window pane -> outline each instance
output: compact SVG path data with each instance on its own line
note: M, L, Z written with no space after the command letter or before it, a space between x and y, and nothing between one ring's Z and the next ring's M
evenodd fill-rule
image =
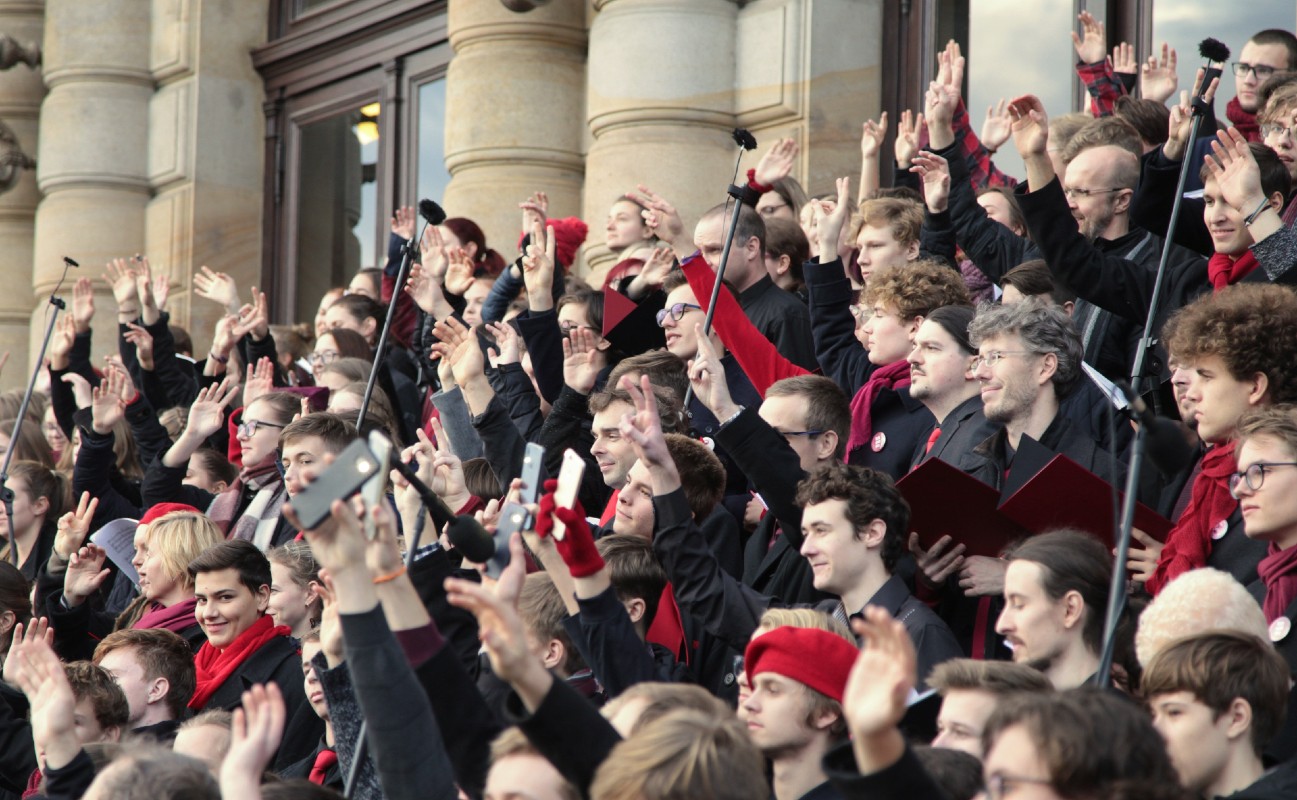
M980 132L987 106L1029 91L1040 97L1049 117L1059 116L1072 110L1075 54L1066 33L1075 23L1074 0L1033 0L1027 12L1023 0L973 0L969 5L968 87L967 104L973 129ZM997 166L1008 174L1021 178L1025 177L1025 170L1010 139L994 157Z
M1293 0L1249 0L1245 3L1229 4L1229 13L1220 13L1221 5L1213 0L1178 0L1174 3L1153 3L1153 46L1159 55L1161 43L1165 41L1177 50L1178 60L1177 70L1181 90L1191 91L1197 68L1204 62L1198 54L1198 44L1208 35L1218 39L1229 47L1232 61L1240 61L1242 49L1252 35L1268 28L1291 29L1293 17ZM1215 109L1218 119L1225 120L1227 103L1236 96L1235 78L1227 65L1221 78ZM1204 20L1211 20L1210 30L1204 29Z
M377 207L378 103L301 127L297 228L297 319L313 319L318 301L333 286L345 286L360 267L375 266L375 230Z
M440 203L450 178L445 166L444 150L445 103L445 78L424 83L418 87L417 180L418 199L428 198Z

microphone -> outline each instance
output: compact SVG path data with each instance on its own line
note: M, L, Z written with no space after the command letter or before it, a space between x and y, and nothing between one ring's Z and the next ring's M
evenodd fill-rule
M65 256L64 255L63 260L66 265L70 267L79 267L80 265L78 262L69 257Z
M1230 50L1225 44L1218 40L1210 37L1200 41L1199 48L1200 56L1207 60L1204 70L1204 78L1193 100L1193 105L1196 109L1201 103L1205 109L1205 104L1202 98L1213 80L1220 77L1222 73L1221 68L1212 65L1216 63L1224 64L1230 58Z
M486 565L488 576L497 577L510 563L509 541L507 536L494 537L472 518L467 516L460 516L453 521L447 530L448 539L469 561Z
M1147 431L1146 453L1159 470L1168 475L1176 473L1189 461L1194 457L1194 449L1186 438L1179 426L1169 418L1157 416L1141 397L1135 394L1125 381L1115 384L1129 403L1131 412L1139 423Z
M418 206L421 217L430 225L436 226L441 224L446 218L446 213L437 203L429 199L421 199Z
M757 146L757 142L754 136L748 130L741 128L735 128L732 133L732 137L736 144L748 151L755 149Z

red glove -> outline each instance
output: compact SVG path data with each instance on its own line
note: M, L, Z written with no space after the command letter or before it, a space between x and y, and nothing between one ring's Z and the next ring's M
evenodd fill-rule
M549 479L544 486L546 492L539 504L536 523L537 536L544 538L552 535L555 517L566 525L566 531L563 540L555 539L555 546L574 578L585 578L597 573L605 567L605 563L596 548L592 532L586 520L581 504L577 500L574 510L556 506L554 491L558 482Z

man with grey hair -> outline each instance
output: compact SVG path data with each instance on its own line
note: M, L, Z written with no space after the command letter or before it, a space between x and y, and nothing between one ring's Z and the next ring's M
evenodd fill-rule
M1113 457L1059 411L1060 401L1082 376L1081 368L1082 354L1080 338L1069 317L1058 308L1034 301L980 308L969 329L970 342L979 349L974 372L981 384L981 395L986 419L1003 427L974 448L961 465L969 473L998 490L1001 486L1025 435L1055 453L1062 454L1108 481L1115 475Z

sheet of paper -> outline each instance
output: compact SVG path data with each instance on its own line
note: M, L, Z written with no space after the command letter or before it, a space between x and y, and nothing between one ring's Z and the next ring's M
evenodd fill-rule
M91 542L104 549L109 560L138 587L140 577L132 563L135 553L133 541L138 523L131 519L124 518L114 520L100 528L89 537Z

